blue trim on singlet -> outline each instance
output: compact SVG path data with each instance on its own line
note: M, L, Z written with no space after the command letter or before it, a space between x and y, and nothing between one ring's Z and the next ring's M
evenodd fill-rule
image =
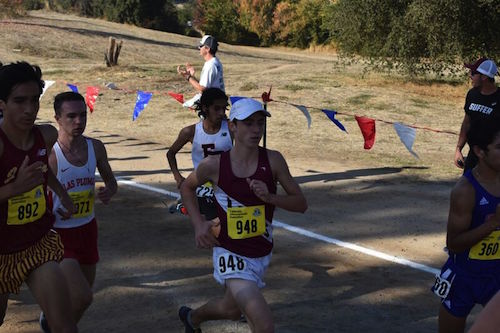
M475 201L471 224L468 230L471 230L476 228L484 223L487 216L496 212L496 207L500 202L500 198L492 195L477 181L472 173L472 170L467 170L464 174L464 176L471 184L474 188L475 192ZM450 250L450 260L458 267L471 273L491 273L491 271L500 271L500 260L481 260L469 259L469 250L459 253L452 253Z

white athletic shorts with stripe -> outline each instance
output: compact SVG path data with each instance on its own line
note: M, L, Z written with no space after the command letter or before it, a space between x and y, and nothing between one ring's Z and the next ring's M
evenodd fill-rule
M214 271L213 275L216 281L221 285L225 285L225 280L230 279L240 279L254 281L260 289L266 285L263 280L264 274L268 267L271 259L272 253L270 253L264 257L252 258L238 255L221 247L213 247L213 261Z

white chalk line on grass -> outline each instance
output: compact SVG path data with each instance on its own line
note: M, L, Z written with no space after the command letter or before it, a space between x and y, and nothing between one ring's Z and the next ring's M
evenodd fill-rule
M441 270L422 264L371 249L360 246L352 243L346 242L319 234L302 228L290 225L274 219L272 224L276 227L282 228L291 232L307 237L346 248L371 256L391 262L406 266L425 272L430 273L434 275L438 274ZM180 194L151 186L124 179L117 177L118 183L131 186L149 191L166 195L179 199L180 198Z

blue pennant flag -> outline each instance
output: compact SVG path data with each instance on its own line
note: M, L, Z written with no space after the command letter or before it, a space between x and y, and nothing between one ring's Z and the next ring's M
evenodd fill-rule
M68 84L67 85L73 92L78 93L79 91L78 92L78 87L76 85Z
M137 93L137 97L136 104L134 110L133 117L133 121L135 121L139 115L147 105L151 98L153 94L149 92L138 91Z
M336 119L335 118L335 114L336 116L337 112L332 110L322 109L321 111L325 113L329 119L343 131L347 133L347 131L341 122Z
M236 101L237 101L244 98L248 98L247 97L241 96L230 96L230 102L232 106Z

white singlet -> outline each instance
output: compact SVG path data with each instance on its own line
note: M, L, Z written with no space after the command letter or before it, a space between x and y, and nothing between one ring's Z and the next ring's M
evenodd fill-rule
M88 153L87 163L82 166L76 166L68 162L61 149L58 142L54 144L53 149L56 155L57 161L57 172L56 176L59 181L66 190L72 199L77 211L70 219L62 220L60 215L56 212L59 208L63 208L59 197L51 190L54 204L53 209L53 213L56 217L54 227L59 228L72 228L80 226L90 222L95 217L94 208L96 158L93 146L92 139L86 138Z

